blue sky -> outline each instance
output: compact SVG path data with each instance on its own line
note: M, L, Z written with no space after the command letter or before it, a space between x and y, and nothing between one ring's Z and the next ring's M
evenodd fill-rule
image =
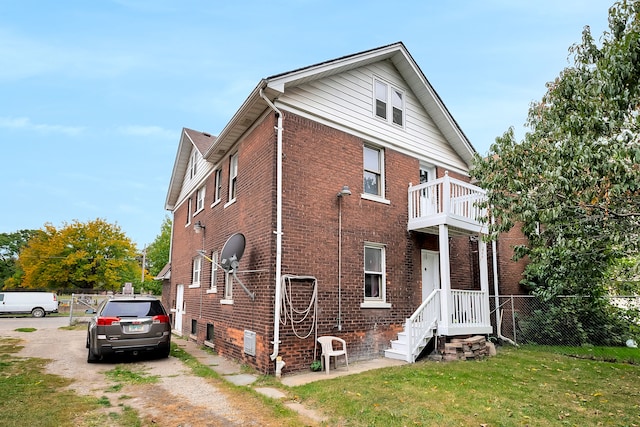
M606 27L608 10L614 0L558 0L358 1L308 0L294 1L116 0L0 1L0 181L3 203L0 212L0 233L42 228L46 222L58 227L76 220L83 222L100 218L116 224L141 248L155 239L165 216L164 203L182 126L215 134L219 133L261 78L402 40L476 149L485 154L496 137L513 125L520 138L530 102L541 99L546 84L568 65L568 46L580 41L583 26L589 25L597 41Z

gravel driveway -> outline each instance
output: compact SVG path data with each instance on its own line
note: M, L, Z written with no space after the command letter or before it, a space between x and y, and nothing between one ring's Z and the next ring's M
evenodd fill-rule
M62 330L58 328L68 325L68 319L60 317L26 318L0 318L0 337L18 337L22 339L24 347L17 356L46 358L51 360L46 369L50 373L72 379L70 387L79 394L108 397L112 405L109 410L114 411L123 403L136 409L149 425L190 427L211 426L269 426L281 425L272 419L266 418L265 413L255 401L249 401L246 397L231 395L215 385L212 381L194 375L180 360L173 357L159 360L141 359L124 359L92 364L86 362L87 351L85 347L86 330ZM124 364L126 368L135 371L141 370L147 375L159 376L159 383L144 385L126 385L115 393L108 390L114 384L105 376L105 372L113 369L120 364ZM16 332L15 328L36 327L36 332ZM124 401L118 401L122 395L131 397Z

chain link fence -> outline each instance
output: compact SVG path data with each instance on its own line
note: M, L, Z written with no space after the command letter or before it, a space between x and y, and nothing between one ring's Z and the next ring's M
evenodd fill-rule
M86 322L92 316L85 312L90 309L96 310L97 308L104 299L110 298L112 294L71 293L73 294L62 294L58 295L59 303L58 312L62 315L67 315L69 318L69 326L79 322Z
M530 344L560 346L633 346L640 342L640 296L620 296L595 299L577 296L564 296L546 300L534 296L520 295L495 296L490 299L492 322L495 333L501 338L517 344Z

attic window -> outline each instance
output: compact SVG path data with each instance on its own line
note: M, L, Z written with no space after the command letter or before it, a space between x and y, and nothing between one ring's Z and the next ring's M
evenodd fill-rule
M388 122L390 116L393 125L403 126L404 122L404 92L380 80L376 79L374 83L375 92L374 97L375 103L374 108L375 116Z
M191 155L189 168L190 172L190 178L194 178L197 172L197 151L195 150L194 149Z

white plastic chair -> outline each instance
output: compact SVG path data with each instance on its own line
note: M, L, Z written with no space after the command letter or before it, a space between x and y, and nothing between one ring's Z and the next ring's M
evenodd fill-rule
M344 355L345 361L346 366L348 371L348 359L345 340L337 337L331 336L323 336L318 338L318 342L322 345L322 355L321 360L324 366L325 374L329 374L330 366L330 357L336 357L335 362L337 365L337 357ZM335 342L341 343L341 349L334 349L333 344Z

